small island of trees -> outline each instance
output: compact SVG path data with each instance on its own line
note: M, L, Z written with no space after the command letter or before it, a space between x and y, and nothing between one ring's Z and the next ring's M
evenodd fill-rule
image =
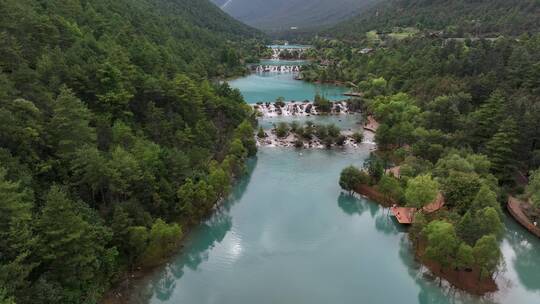
M293 146L297 148L324 147L328 148L335 147L342 147L346 145L357 145L362 143L363 135L360 131L356 131L348 130L344 131L334 124L316 124L309 120L302 124L297 121L292 121L291 123L283 122L277 122L272 129L267 132L260 126L257 134L257 138L260 144L271 144L283 146Z
M399 179L384 171L384 161L374 154L365 163L364 168L347 167L342 172L339 183L342 188L349 192L355 191L368 196L386 205L395 204L415 208L419 211L415 213L409 236L414 244L419 259L426 262L440 277L451 278L451 272L460 272L459 277L475 274L478 285L462 285L458 282L452 282L459 286L480 293L492 291L493 285L490 281L500 264L501 256L499 245L504 231L502 210L497 198L501 191L494 176L489 171L491 163L485 156L453 150L443 156L434 166L413 156L407 157L401 165ZM440 192L444 196L445 207L433 213L425 212L422 208L433 202Z

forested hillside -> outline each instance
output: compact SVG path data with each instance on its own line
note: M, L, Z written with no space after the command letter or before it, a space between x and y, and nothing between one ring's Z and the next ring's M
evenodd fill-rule
M4 0L0 5L0 303L96 303L112 282L128 269L158 262L177 247L184 226L203 217L219 198L227 195L232 179L243 173L243 159L255 152L250 120L251 112L238 92L211 82L211 78L244 73L243 59L251 55L247 47L259 36L258 32L235 21L206 0Z
M266 30L273 31L288 30L292 27L298 27L301 31L307 28L320 27L337 23L353 16L362 10L375 0L274 0L270 1L266 0L212 0L225 11L236 18L250 25Z
M494 163L493 171L501 181L511 185L519 172L524 174L540 165L539 127L540 111L538 107L540 94L540 34L530 37L522 36L520 40L511 39L463 41L439 39L417 38L394 42L385 48L375 48L370 54L361 54L359 49L334 41L320 41L316 43L322 60L330 63L326 67L309 66L303 72L304 79L315 81L333 81L352 82L367 100L373 100L380 96L389 96L403 91L415 99L408 99L421 110L412 121L395 121L396 125L389 129L382 128L378 130L379 146L384 147L411 145L415 154L433 162L437 161L447 148L466 148L488 155ZM428 130L419 132L418 127Z
M326 32L326 35L354 37L362 36L365 32L373 30L384 32L389 32L395 27L416 27L422 30L444 31L445 35L454 37L479 36L518 35L526 32L535 34L540 28L540 2L536 0L459 0L452 1L446 0L385 0L366 11Z
M314 40L318 64L308 65L302 72L302 78L312 81L348 83L361 97L354 101L369 117L376 130L377 151L364 164L365 171L352 167L344 169L340 181L343 189L378 193L393 204L412 209L395 209L394 214L400 218L400 210L413 210L409 235L415 247L415 253L437 276L447 279L453 286L478 293L485 279L492 282L502 263L501 243L504 230L503 208L512 195L533 202L526 212L532 226L538 219L539 210L537 177L540 164L540 1L482 1L397 0L388 1L324 34L327 38ZM428 205L444 200L444 208L430 213ZM461 271L456 280L444 276L449 271ZM467 275L472 276L471 272L478 271L469 287L465 284Z

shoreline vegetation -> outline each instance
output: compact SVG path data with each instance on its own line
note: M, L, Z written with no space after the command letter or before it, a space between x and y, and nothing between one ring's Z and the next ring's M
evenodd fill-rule
M308 120L302 124L294 120L289 123L285 122L281 122L274 124L272 130L265 130L260 126L255 138L259 146L308 148L321 148L343 147L347 146L352 147L357 147L361 144L372 144L373 140L372 136L365 136L362 127L361 129L362 122L358 121L359 129L350 128L346 130L342 130L334 124L324 125L316 124ZM344 115L361 113L361 104L356 100L337 101L333 102L317 94L314 99L314 102L305 101L301 102L285 102L281 97L275 103L265 102L267 103L260 102L252 106L256 114L256 116L263 119L267 118L284 117L298 118L303 117L335 115Z
M279 147L294 147L298 149L308 149L312 148L316 149L320 149L336 147L352 147L356 148L363 144L373 144L368 135L365 137L361 130L357 131L352 131L352 129L345 130L341 130L336 125L332 124L325 125L321 124L315 124L309 121L303 124L294 121L290 123L281 122L276 125L269 131L260 128L256 135L257 144L260 146Z
M489 219L485 225L483 235L478 235L475 240L459 241L460 237L467 237L475 225L462 219L457 221L455 229L451 222L456 221L451 213L456 206L452 204L448 207L426 211L432 202L439 197L444 200L440 184L429 175L416 175L414 160L409 160L391 168L385 169L385 163L375 152L366 160L363 170L352 167L344 168L339 181L341 187L350 193L354 192L366 197L386 208L401 206L412 207L411 220L412 224L408 231L416 259L430 271L441 283L443 279L455 287L476 295L482 295L499 290L493 275L496 271L500 260L500 255L496 239L502 237L502 212L494 196L489 202L489 189L480 190L475 199L479 201L474 208ZM376 131L382 125L370 114L366 122L371 132ZM439 168L444 171L449 168ZM465 217L470 216L467 212Z
M204 217L219 199L226 196L234 179L244 174L244 160L256 153L253 111L236 90L211 80L247 73L246 61L260 57L257 48L265 38L263 34L238 22L207 1L176 0L172 1L128 0L106 1L9 1L0 2L0 35L2 54L0 61L0 192L2 199L0 218L0 302L13 304L80 303L98 303L117 281L129 276L130 271L160 263L178 249L187 229Z
M530 231L535 232L540 218L540 181L538 133L538 75L533 71L540 58L537 51L540 39L536 28L521 35L500 36L496 39L485 39L471 33L452 33L452 26L436 30L425 28L379 28L367 33L358 23L357 39L343 40L320 37L313 42L314 63L303 68L299 77L307 81L338 82L350 83L366 106L366 113L371 113L378 123L375 136L377 151L365 162L363 170L352 167L343 169L339 184L347 191L358 191L386 205L390 199L405 208L420 210L439 192L444 195L445 207L432 214L417 212L408 233L423 264L434 264L429 267L437 276L446 278L455 286L476 294L488 293L496 289L493 278L501 268L501 242L505 227L503 221L503 207L509 208L510 214ZM385 168L401 167L400 177L385 173ZM507 203L509 195L517 196L521 203ZM476 280L463 278L477 276ZM449 37L472 37L454 39Z
M538 213L533 205L530 201L524 201L519 199L512 196L509 196L507 204L507 208L509 213L515 220L531 233L536 236L540 238L540 228L538 225L538 219L536 214ZM532 212L535 215L531 215Z
M182 234L176 241L175 246L170 250L168 254L156 259L152 260L152 263L144 265L139 265L130 270L123 273L103 295L99 302L101 304L125 304L129 303L130 292L132 292L134 287L132 283L134 283L151 275L157 271L166 264L171 261L171 258L181 253L185 245L185 241L195 227L205 220L213 215L216 210L220 208L222 203L228 198L224 196L217 199L210 209L207 210L197 221L183 222L182 225ZM243 176L239 176L232 181L230 185L234 187L238 179Z

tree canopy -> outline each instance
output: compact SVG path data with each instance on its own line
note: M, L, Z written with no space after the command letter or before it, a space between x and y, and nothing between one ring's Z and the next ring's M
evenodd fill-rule
M227 85L216 82L214 78L245 74L245 62L258 56L261 34L231 18L207 1L167 0L120 0L22 1L8 0L0 2L0 185L0 302L5 303L96 303L112 282L124 271L139 265L156 263L175 249L182 234L182 226L198 221L221 198L228 195L233 178L243 173L245 159L255 153L252 112L238 92Z
M405 192L405 199L408 205L412 207L421 208L435 200L438 194L439 190L439 183L432 179L431 175L427 174L425 175L420 175L416 177L411 179L407 182L407 186Z

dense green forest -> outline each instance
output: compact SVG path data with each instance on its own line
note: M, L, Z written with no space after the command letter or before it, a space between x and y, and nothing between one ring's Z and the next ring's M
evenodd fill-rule
M336 36L355 31L357 40L316 39L317 64L308 65L301 74L304 80L347 83L364 96L357 102L380 123L375 138L379 151L366 161L365 172L351 166L343 171L340 183L345 190L354 190L360 184L371 186L393 202L414 208L422 208L434 201L439 192L446 200L445 210L434 214L418 213L409 234L424 257L437 263L442 267L477 271L480 277L488 278L499 269L501 254L499 247L503 229L501 205L506 202L508 194L519 195L539 209L537 177L540 164L540 46L538 1L397 1L385 10L379 6L377 17L355 20L336 30ZM401 172L399 178L385 173L384 168L399 164ZM533 209L529 215L535 221L539 217ZM475 39L478 36L500 37L496 39ZM431 30L443 30L442 34L431 35ZM474 24L466 21L474 19Z
M516 36L525 33L537 33L540 28L540 2L536 0L456 0L452 1L444 0L384 0L364 11L354 18L347 20L333 28L323 31L325 35L353 38L357 38L367 31L375 30L382 32L390 32L396 27L415 27L421 30L444 31L444 35L451 37L484 36L497 36L501 34Z
M520 173L524 174L540 165L539 129L540 111L538 107L540 95L540 36L522 36L519 40L511 39L464 41L418 38L395 42L385 48L375 48L373 53L361 55L358 49L337 41L318 41L318 50L321 60L329 62L328 66L311 65L303 71L303 78L311 80L352 82L370 103L379 95L388 96L402 92L411 95L410 102L417 108L414 116L403 116L378 132L379 147L403 146L418 141L413 129L420 127L428 131L422 139L423 148L417 152L424 158L435 162L446 147L467 148L492 156L497 165L494 169L500 178L510 182ZM508 151L497 150L495 140L506 142L512 147Z
M251 51L261 37L260 33L235 21L207 1L171 0L5 0L0 3L0 198L0 303L96 303L110 284L124 272L138 265L157 263L175 249L186 226L198 220L212 208L215 202L228 193L232 180L243 172L243 160L256 152L251 121L251 111L238 92L212 81L215 77L225 77L245 73L244 60L258 55Z

